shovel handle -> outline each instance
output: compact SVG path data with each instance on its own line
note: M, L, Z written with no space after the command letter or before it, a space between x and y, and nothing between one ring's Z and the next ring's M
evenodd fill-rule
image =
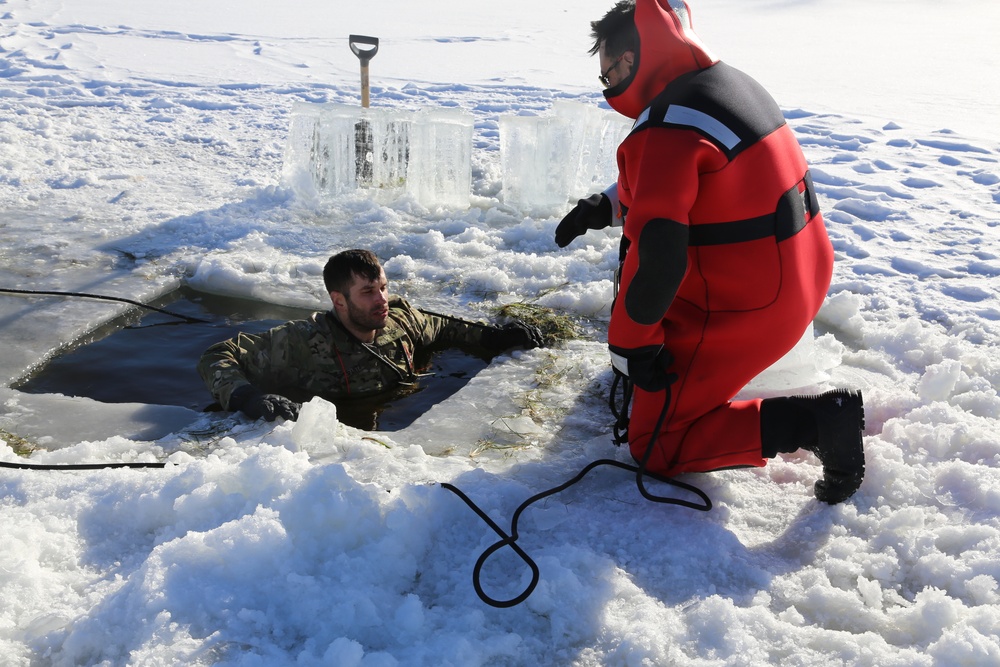
M353 34L349 36L349 45L353 53L360 59L362 66L367 65L370 60L377 54L379 42L379 38L369 36ZM358 46L360 44L372 47L364 50Z

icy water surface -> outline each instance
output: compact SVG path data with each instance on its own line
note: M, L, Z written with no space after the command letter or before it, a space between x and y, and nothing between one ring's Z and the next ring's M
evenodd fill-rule
M62 354L54 358L15 388L28 393L51 393L86 397L108 403L133 402L180 406L197 410L220 410L196 371L196 364L206 348L239 332L258 333L292 319L302 319L310 315L310 310L204 293L184 287L149 305L205 322L191 322L156 311L133 312L111 322L81 339ZM414 388L369 399L338 403L338 419L347 424L363 429L391 431L406 427L433 405L453 394L487 364L483 360L452 350L436 354L429 360L428 375Z

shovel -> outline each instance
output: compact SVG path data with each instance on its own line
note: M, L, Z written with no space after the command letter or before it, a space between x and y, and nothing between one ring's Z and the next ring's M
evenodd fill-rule
M378 52L379 41L377 37L373 37L361 35L349 35L349 45L352 51L360 59L361 75L361 104L363 108L369 108L369 62ZM358 45L366 45L372 48L362 49Z
M355 125L356 149L356 176L359 185L370 185L373 178L373 137L369 121L363 118ZM379 41L377 37L361 35L349 35L349 45L352 51L360 59L361 77L361 108L368 108L370 104L369 77L369 62L377 54ZM370 48L363 48L358 45L363 45Z

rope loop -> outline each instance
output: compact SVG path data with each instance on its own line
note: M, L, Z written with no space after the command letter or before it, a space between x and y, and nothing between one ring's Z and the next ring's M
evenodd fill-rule
M712 507L711 500L703 491L692 485L653 473L645 472L642 468L610 459L599 459L590 463L570 480L558 486L535 495L524 501L516 510L512 518L510 535L501 528L461 490L449 483L441 483L442 487L452 492L460 498L489 526L502 538L490 546L480 555L473 569L473 586L482 601L495 608L507 608L518 605L529 597L539 581L539 568L533 560L517 543L518 534L517 525L522 512L529 506L539 500L562 491L580 481L585 475L598 466L607 465L636 473L637 484L642 496L652 502L677 505L700 511L709 511ZM522 593L508 600L499 600L486 594L481 585L481 570L487 559L501 549L508 546L528 565L532 572L531 581ZM699 497L700 502L651 494L645 487L642 477L647 477L690 492Z

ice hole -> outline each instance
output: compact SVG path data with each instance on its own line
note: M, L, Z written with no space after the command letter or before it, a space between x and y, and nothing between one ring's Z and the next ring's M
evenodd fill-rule
M157 311L131 311L83 337L12 387L30 394L56 394L85 397L107 403L139 403L180 406L199 411L219 409L195 369L198 361L205 349L240 332L258 333L289 320L306 318L314 311L244 299L214 295L183 287L149 304L172 312L208 321L191 323ZM395 431L408 426L431 407L455 393L488 364L484 360L457 350L444 350L425 358L427 374L413 387L364 399L336 400L338 419L345 424L368 430Z

